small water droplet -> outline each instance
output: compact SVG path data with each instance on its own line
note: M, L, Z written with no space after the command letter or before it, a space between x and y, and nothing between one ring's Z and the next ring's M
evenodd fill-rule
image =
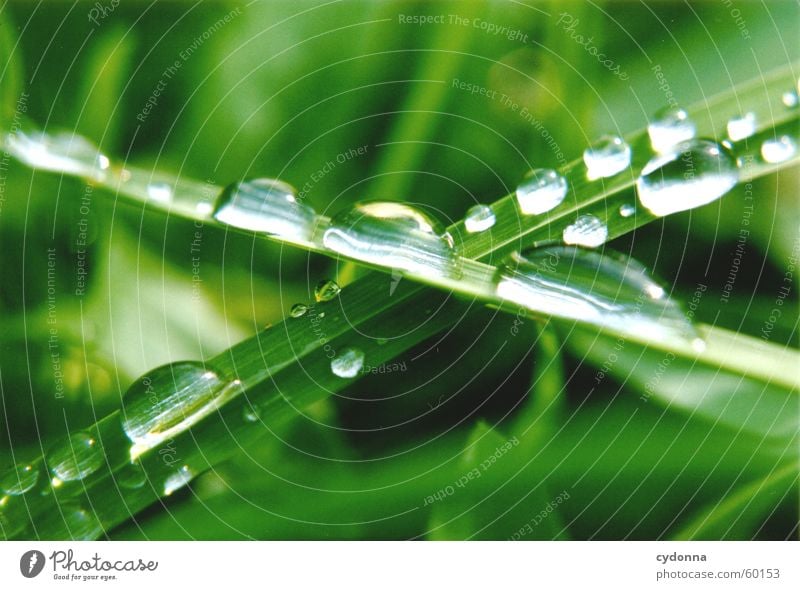
M21 465L11 468L0 477L0 490L9 495L20 495L25 493L32 489L38 481L39 477L39 470L36 466L29 465Z
M299 318L303 316L307 313L309 308L306 304L300 303L295 303L291 308L289 313L290 317L295 318Z
M733 117L727 122L727 132L729 139L735 142L752 136L756 131L756 118L754 112L748 112L741 116Z
M243 418L246 422L254 423L259 421L261 417L261 408L256 405L252 405L249 403L245 403L242 414Z
M563 202L568 191L567 180L553 169L534 169L527 173L516 190L516 196L519 207L523 214L529 215L545 213L553 209Z
M63 538L74 540L94 540L103 534L103 527L95 514L79 506L71 505L61 505L61 514L63 521L58 524L63 526L66 533Z
M175 472L171 474L164 480L163 493L165 496L169 496L185 486L193 479L195 475L187 465L184 465Z
M365 357L364 353L360 350L355 348L344 348L331 362L331 369L333 374L341 378L352 378L358 375L363 366Z
M608 226L598 218L592 215L580 215L576 221L565 228L562 235L564 243L570 245L578 245L588 247L597 247L605 243L608 237Z
M134 443L130 452L132 460L161 442L187 429L242 391L240 381L226 379L213 370L198 362L179 362L157 368L137 379L129 388L123 398L122 427L129 439Z
M607 135L602 137L583 152L583 159L587 169L587 179L593 180L615 176L630 165L632 153L629 145L619 136Z
M780 163L788 160L796 154L797 148L795 141L788 135L784 135L780 137L768 139L763 142L761 146L761 155L765 162L770 163Z
M634 260L621 255L611 256L583 248L559 246L533 249L524 255L515 254L499 267L495 278L497 295L501 298L538 313L577 320L628 332L638 328L653 331L655 336L664 335L693 338L695 333L677 303L666 295L665 290L652 279L643 266Z
M323 280L318 283L315 288L314 295L316 302L321 303L330 301L338 296L341 291L340 287L334 280Z
M146 474L139 461L125 465L115 477L116 481L121 487L129 489L138 489L144 486L147 480Z
M457 276L460 271L452 237L443 231L438 223L424 212L404 203L390 202L364 202L334 216L322 237L323 245L332 251L357 260L385 268L400 269L414 274L426 276Z
M662 216L694 208L712 202L727 193L738 182L739 172L734 159L730 152L715 142L703 139L698 139L675 146L670 152L654 157L644 168L636 183L639 200L644 207L654 215Z
M626 203L620 206L619 211L621 217L627 218L632 216L636 213L635 205Z
M255 179L232 184L224 189L215 206L213 216L216 220L234 227L259 232L293 241L307 242L311 240L316 216L314 209L297 201L295 189L286 183L271 179Z
M782 103L788 108L793 108L797 107L800 102L798 95L793 89L782 94Z
M173 197L173 189L171 185L165 182L154 182L148 185L147 190L148 196L151 201L163 204L167 204L171 202Z
M696 127L685 110L676 106L669 106L655 113L655 118L648 126L648 133L652 147L655 152L660 153L668 150L677 144L694 138L696 133Z
M485 231L495 225L496 221L496 217L490 206L478 204L469 209L466 214L464 222L465 228L468 233L477 233Z
M82 479L97 470L104 463L104 456L101 446L93 436L84 432L77 432L64 441L55 445L46 456L46 463L53 476L53 486L58 487L63 483Z

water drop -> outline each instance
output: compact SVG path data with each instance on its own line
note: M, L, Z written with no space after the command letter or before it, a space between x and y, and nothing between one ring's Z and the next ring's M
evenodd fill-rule
M0 477L0 490L6 494L11 495L20 495L25 493L32 489L38 481L39 477L39 469L31 465L20 465L10 469Z
M323 280L316 285L314 293L315 300L319 303L330 301L338 296L341 291L340 287L334 280Z
M251 405L250 403L245 403L242 414L243 418L246 422L254 423L259 421L261 417L261 408L255 405Z
M164 480L163 493L165 496L169 496L185 486L193 479L195 475L187 465L184 465L175 472L171 474Z
M306 304L300 303L295 303L291 308L289 313L290 317L295 318L299 318L303 316L307 313L309 308Z
M654 120L648 126L648 133L652 147L655 152L660 153L668 150L677 144L694 138L696 133L696 127L685 110L676 106L669 106L657 112Z
M397 269L424 276L457 276L460 270L451 236L443 231L438 223L424 212L404 203L390 202L364 202L334 216L323 235L323 243L328 249L354 259L386 268Z
M636 212L635 205L626 203L620 206L619 211L621 217L626 218L633 216Z
M676 146L669 152L655 157L644 167L636 183L639 200L644 207L654 215L661 216L698 207L714 201L724 195L738 182L739 172L734 159L730 152L715 142L703 139L696 139Z
M356 376L363 367L365 356L361 350L353 348L344 348L331 362L331 370L337 376L343 378L352 378Z
M50 134L38 131L27 133L19 129L17 132L8 136L6 145L8 151L14 154L17 158L33 167L59 172L78 175L98 181L105 179L110 163L108 157L102 154L96 146L84 137L68 132L61 132Z
M134 443L130 451L132 461L161 442L187 429L218 408L241 391L240 381L226 379L213 370L198 362L179 362L157 368L137 379L129 388L123 398L122 427L129 439Z
M566 179L554 170L550 169L534 169L527 173L516 190L517 202L522 213L528 215L546 213L562 203L566 196L568 189Z
M144 486L147 480L146 474L139 461L125 465L122 469L115 477L116 482L123 488L132 489L138 489Z
M152 201L161 204L167 204L171 202L173 197L173 189L171 185L165 182L154 182L149 184L147 188L148 198Z
M94 540L103 534L103 528L98 518L91 512L79 506L71 505L62 505L60 517L63 517L63 522L59 522L59 525L63 525L66 534L65 538L73 540Z
M78 432L62 442L54 446L46 457L46 463L53 476L53 486L58 487L63 483L82 479L97 470L104 463L104 456L101 446L93 436L84 432Z
M788 108L793 108L797 107L800 102L798 95L794 90L786 91L782 96L782 103Z
M479 204L472 207L467 211L464 222L465 228L468 233L477 233L485 231L495 225L496 221L496 217L490 206Z
M602 137L583 152L583 159L587 169L587 176L588 180L611 177L619 173L630 165L632 153L629 145L619 136L607 135Z
M761 146L761 155L765 162L770 163L780 163L788 160L796 154L797 148L795 141L789 135L784 135L778 138L766 139Z
M729 139L735 142L752 136L756 131L756 118L754 112L749 112L741 116L733 117L727 122L727 132Z
M570 245L578 245L588 247L596 247L602 245L608 238L608 226L598 218L592 215L580 215L576 221L565 228L562 235L564 243Z
M213 216L216 220L237 228L260 232L298 242L307 242L311 240L316 217L314 209L297 201L295 189L286 183L271 179L255 179L232 184L224 189L215 206Z
M524 255L516 254L499 267L496 277L496 291L499 297L538 313L582 321L627 332L646 328L656 337L660 335L684 338L694 337L694 331L680 308L650 276L642 265L627 257L620 255L613 257L582 248L560 246L534 249Z

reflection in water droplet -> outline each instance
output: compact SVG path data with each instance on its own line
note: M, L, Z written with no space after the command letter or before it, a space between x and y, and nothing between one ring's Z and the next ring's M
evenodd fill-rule
M286 183L271 179L256 179L232 184L225 188L217 201L213 215L216 220L237 228L260 232L294 241L307 242L311 240L316 216L312 208L297 201L295 189Z
M97 147L84 137L67 132L61 132L50 134L38 131L25 132L20 129L6 137L6 149L16 157L32 167L78 175L98 181L105 179L110 165L109 159L99 151Z
M198 362L179 362L160 367L137 379L130 387L123 398L122 426L129 439L134 443L130 452L132 460L161 442L187 429L204 417L219 408L227 401L241 392L241 385L238 380L225 379L213 370Z
M365 356L361 350L354 348L344 348L331 362L331 369L334 375L343 378L352 378L356 376L363 367Z
M562 236L564 243L570 245L578 245L588 247L596 247L602 245L608 239L608 228L600 219L592 215L582 215L577 218L575 222L564 229Z
M782 96L782 101L784 105L788 108L793 108L797 107L800 102L798 95L794 90L786 91Z
M172 474L169 475L165 480L163 488L163 493L165 496L169 496L185 486L193 479L195 475L186 464L182 466L182 467Z
M254 423L259 421L261 417L261 408L256 405L252 405L246 402L243 408L242 414L243 418L246 422Z
M115 477L117 482L121 487L129 489L137 489L143 487L147 480L146 474L140 463L134 462L126 465Z
M655 152L660 153L668 150L677 144L694 138L696 131L695 125L685 110L676 106L669 106L656 113L655 118L648 126L648 133L652 147Z
M731 141L738 141L749 137L756 133L756 118L754 112L748 112L741 116L731 118L727 123L727 134Z
M628 332L647 328L654 337L665 336L694 338L694 331L678 305L666 295L665 290L652 279L641 264L621 255L614 257L581 248L560 246L535 249L525 255L515 254L504 264L499 267L496 277L496 292L501 298L543 314L583 321Z
M627 218L632 216L636 213L635 205L626 203L620 206L619 212L622 217Z
M32 489L38 481L39 477L39 469L31 465L20 465L7 470L0 478L0 491L9 495L21 495Z
M796 154L797 148L795 141L787 134L777 138L768 139L763 142L761 146L761 155L765 162L770 163L778 163L786 161L790 159Z
M588 180L611 177L619 173L630 165L632 153L629 145L621 138L617 136L605 135L583 152L583 159L587 169L587 176Z
M171 202L173 197L173 189L168 183L162 182L154 182L147 186L147 191L149 199L160 204L167 204Z
M467 211L464 222L465 228L468 233L477 233L485 231L495 225L496 217L490 206L479 204L472 207Z
M63 518L63 526L66 533L63 538L74 540L95 540L103 534L103 528L97 517L91 512L79 506L66 504L61 506L61 515Z
M710 140L698 139L675 146L672 151L653 158L644 168L636 183L639 200L646 209L655 215L661 216L698 207L718 199L730 190L738 182L739 172L734 159L730 152L718 144Z
M89 434L84 432L78 432L62 442L55 445L46 456L46 463L54 477L53 482L54 487L60 486L63 482L67 482L82 479L97 470L104 463L104 457L102 449L97 440Z
M425 213L404 203L386 202L367 202L358 204L351 209L334 216L322 239L325 247L350 258L382 267L403 270L420 276L457 276L459 271L452 238L442 230L437 222Z
M315 288L314 296L317 303L321 303L330 301L338 296L341 291L340 287L334 280L324 280L319 282Z
M293 318L298 318L304 316L307 312L309 308L306 304L300 303L296 303L291 307L289 315Z
M553 209L563 202L568 190L566 179L554 170L550 169L534 169L527 173L516 190L516 196L519 207L523 214L529 215L545 213Z

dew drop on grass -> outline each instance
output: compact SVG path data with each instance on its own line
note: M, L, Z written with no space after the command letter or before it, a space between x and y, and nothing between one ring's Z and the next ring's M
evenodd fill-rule
M727 123L727 134L729 139L733 141L739 141L755 134L756 130L756 118L754 112L748 112L743 115L732 117Z
M341 291L341 287L333 280L323 280L316 285L314 293L315 301L319 303L331 301L338 296Z
M14 153L17 158L34 167L65 173L74 174L99 181L104 179L110 166L110 161L94 144L84 137L68 132L47 133L39 131L27 132L20 130L7 137L8 151Z
M358 375L363 366L365 357L363 351L355 348L344 348L331 362L331 370L333 374L341 378L352 378Z
M100 444L90 433L78 432L53 447L46 456L46 463L53 476L53 484L56 488L63 483L82 479L96 471L104 463L104 455Z
M496 293L501 298L539 313L588 322L592 324L627 331L646 328L659 334L688 338L695 337L694 331L679 306L666 295L666 291L650 276L642 265L630 258L620 255L611 256L583 248L567 246L556 246L533 249L524 254L514 254L499 267L495 277Z
M195 476L194 472L186 465L183 466L165 478L163 489L163 493L165 496L169 496L180 489L187 485Z
M299 318L303 316L307 313L309 308L306 304L300 303L295 303L291 308L289 313L290 317L295 318Z
M696 127L685 110L676 106L669 106L657 112L653 121L648 124L648 134L653 150L658 153L666 151L677 144L694 138L696 133Z
M598 218L592 215L582 215L577 218L575 222L566 227L563 231L562 237L565 244L572 245L578 245L588 247L597 247L605 243L608 237L608 226Z
M620 216L624 218L628 218L634 215L636 211L635 205L627 203L620 206L619 211Z
M9 469L0 478L0 491L9 495L20 495L25 493L32 489L37 483L39 478L39 469L31 465L19 465Z
M241 384L235 380L228 380L212 369L199 362L186 361L162 366L138 378L129 388L123 397L121 417L123 430L134 445L130 450L132 460L162 441L187 429L241 391Z
M795 108L800 104L800 100L796 91L791 90L782 94L782 103L788 108Z
M764 141L761 146L761 155L765 162L770 163L780 163L788 160L796 154L797 150L797 146L794 140L787 134L777 138L771 138Z
M125 465L115 477L116 482L123 488L132 489L138 489L144 486L147 480L146 473L139 462L135 462Z
M458 276L459 268L452 237L443 230L438 222L426 213L405 203L391 202L363 202L334 216L324 232L322 239L324 246L330 250L356 260L386 268L396 269L424 276Z
M261 417L261 408L255 405L251 405L250 403L245 403L244 408L243 406L242 416L245 422L254 423L259 421Z
M103 528L100 522L93 512L77 505L70 505L68 504L61 507L61 517L63 517L63 522L58 524L63 525L63 529L65 533L64 538L74 540L93 540L103 534Z
M655 157L645 166L636 182L637 191L640 203L654 215L662 216L701 206L720 198L738 183L739 173L735 160L729 151L713 141L702 139L696 139L673 147L669 152Z
M587 169L587 179L592 180L615 176L630 165L632 153L629 145L619 136L607 135L602 137L584 151L583 159Z
M165 182L153 182L147 186L147 190L148 198L152 201L161 204L169 204L173 198L173 189L171 185Z
M519 207L523 214L529 215L545 213L553 209L563 202L568 191L567 180L553 169L534 169L527 173L516 190L516 196Z
M465 228L468 233L477 233L485 231L495 225L496 221L496 217L491 207L481 204L477 204L469 209L466 214L464 221Z
M218 221L237 228L259 232L293 241L306 242L311 240L316 217L315 212L310 206L298 202L295 189L286 183L278 180L261 178L231 184L223 190L214 207L213 217Z

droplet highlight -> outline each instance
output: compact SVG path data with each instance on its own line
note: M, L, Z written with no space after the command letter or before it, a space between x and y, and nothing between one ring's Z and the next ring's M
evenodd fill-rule
M612 135L607 135L602 137L584 151L583 156L584 163L587 169L587 179L592 180L614 176L630 166L632 154L630 146L620 137Z
M635 205L627 203L620 206L619 211L620 216L624 218L628 218L634 216L636 211Z
M496 222L496 217L490 206L479 204L470 208L467 212L464 221L465 228L468 233L479 233L487 230L494 226Z
M763 160L768 163L780 163L791 159L797 153L797 146L794 140L788 135L784 135L780 137L767 139L763 142L760 150Z
M793 89L782 94L782 103L788 108L796 108L800 102L798 95Z
M331 362L331 370L333 374L341 378L352 378L356 377L362 368L364 363L365 357L364 353L360 349L352 348L344 348Z
M665 152L677 144L694 138L696 133L696 126L684 109L676 106L669 106L657 112L653 121L648 124L648 134L652 148L657 153Z
M737 184L739 177L739 172L733 155L726 149L713 141L702 139L697 139L677 145L670 151L654 158L645 166L636 182L637 191L640 203L654 215L661 216L695 208L709 203L721 197Z
M323 280L316 285L314 293L315 301L321 303L331 301L339 295L341 291L341 287L333 280Z
M754 112L748 112L741 116L733 117L727 122L727 134L729 139L735 142L745 139L755 134L756 130L756 118Z
M165 496L169 496L186 486L195 476L192 470L186 465L184 465L175 472L171 474L165 479L163 487L163 493Z
M24 465L19 465L8 470L0 478L0 491L6 494L14 496L23 494L35 487L39 479L39 469L33 465L28 464Z
M563 202L568 192L568 186L565 178L552 169L534 169L527 173L516 190L517 203L522 213L526 215L542 214L552 210Z
M90 433L78 432L60 443L56 444L46 456L46 463L53 476L52 485L59 488L63 483L82 479L96 471L104 463L104 455L100 444Z
M565 244L585 246L590 248L597 247L605 243L608 238L608 229L607 225L594 215L582 215L577 218L575 222L566 227L563 231L562 238Z

